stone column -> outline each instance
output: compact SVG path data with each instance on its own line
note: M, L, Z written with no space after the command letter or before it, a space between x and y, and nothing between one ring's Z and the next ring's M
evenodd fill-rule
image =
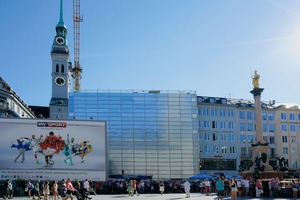
M259 158L261 158L260 162L261 164L260 165L265 167L265 171L273 171L273 167L269 165L269 150L270 150L269 146L267 142L263 140L262 118L261 98L261 94L264 89L262 88L255 88L250 92L254 95L255 105L256 127L256 143L252 145L252 161L254 162ZM250 168L250 171L254 172L254 166Z

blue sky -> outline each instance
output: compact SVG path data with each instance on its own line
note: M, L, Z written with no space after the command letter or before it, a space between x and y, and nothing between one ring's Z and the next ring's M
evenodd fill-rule
M259 86L265 89L262 95L262 101L275 100L279 102L287 102L300 103L300 1L295 0L142 0L81 0L81 12L83 19L81 26L80 53L80 62L83 68L82 89L115 89L196 90L198 95L253 99L249 92L252 88L251 77L252 71L257 70L261 77ZM51 61L50 52L55 33L55 27L59 19L59 0L0 0L1 21L0 75L27 104L32 105L48 106L51 96ZM73 24L72 20L73 0L64 0L64 20L69 32L68 37L71 53L71 60L74 60L73 49Z

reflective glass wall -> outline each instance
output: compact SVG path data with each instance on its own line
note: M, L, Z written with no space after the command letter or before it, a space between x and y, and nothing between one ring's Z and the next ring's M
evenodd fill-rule
M198 159L197 117L197 97L195 92L187 91L170 92L156 91L126 91L122 90L113 92L103 91L76 92L70 93L69 112L70 119L87 120L103 120L107 121L108 127L107 135L108 147L108 175L122 174L122 170L125 175L152 175L154 179L186 178L198 173L199 166Z

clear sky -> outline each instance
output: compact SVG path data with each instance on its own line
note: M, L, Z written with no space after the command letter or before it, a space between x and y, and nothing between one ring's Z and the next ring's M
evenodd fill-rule
M260 87L265 88L261 99L265 101L272 100L279 102L300 103L300 0L294 0L111 0L81 0L81 12L83 19L81 26L80 53L80 62L83 68L82 89L134 89L157 90L196 90L198 95L250 99L254 99L249 92L252 88L251 75L256 69L261 76ZM55 34L55 27L59 20L59 10L60 0L0 0L0 34L1 38L0 53L0 75L28 105L48 106L51 98L51 59L50 55L51 47ZM74 61L73 48L73 0L64 0L64 20L69 32L68 37L71 53L71 60Z

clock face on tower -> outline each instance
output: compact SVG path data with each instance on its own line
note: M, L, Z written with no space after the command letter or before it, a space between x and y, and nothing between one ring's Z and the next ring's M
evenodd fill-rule
M56 38L56 43L61 45L62 44L63 44L65 40L64 39L63 37L59 36Z
M59 86L63 86L66 82L65 78L60 76L58 76L54 78L54 80L55 84Z

